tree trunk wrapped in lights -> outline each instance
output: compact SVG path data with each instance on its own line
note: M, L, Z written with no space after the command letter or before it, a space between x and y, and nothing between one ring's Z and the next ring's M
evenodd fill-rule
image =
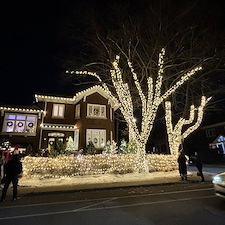
M134 95L132 99L132 97L129 86L129 84L124 81L123 69L119 66L120 56L117 55L112 63L112 68L110 71L111 79L117 95L117 100L119 104L121 111L129 129L129 136L134 139L129 141L136 141L138 148L139 157L138 158L138 165L139 171L148 171L148 167L146 161L146 152L145 148L155 120L159 105L173 93L185 82L198 71L202 69L202 67L197 67L189 71L180 77L180 79L164 93L162 93L163 80L164 66L164 61L165 49L163 48L159 54L158 65L158 72L157 77L155 82L152 77L147 77L147 93L144 93L137 75L133 68L132 63L128 58L127 63L129 70L131 74L140 98L141 102L141 125L140 129L139 129L135 120L134 112L135 110L133 105ZM90 72L86 71L67 71L67 73L85 74L96 77L100 81L107 92L112 96L112 95L106 84L102 82L101 78L95 73Z
M190 110L189 119L181 118L183 117L180 118L175 126L173 126L172 117L171 102L166 100L165 105L165 115L167 132L168 136L169 146L171 154L177 154L179 150L180 145L181 145L183 140L194 131L199 127L202 121L203 117L204 108L208 102L211 98L207 98L207 100L205 96L202 96L200 106L196 109L194 105L191 105ZM184 131L183 128L186 125L192 125ZM195 122L194 123L195 117L196 116L197 117ZM197 113L194 112L197 111Z

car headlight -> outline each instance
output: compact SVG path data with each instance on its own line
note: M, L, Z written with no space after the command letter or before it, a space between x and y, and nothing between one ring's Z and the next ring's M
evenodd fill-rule
M217 183L221 183L222 181L221 177L219 176L214 176L213 178L213 182Z

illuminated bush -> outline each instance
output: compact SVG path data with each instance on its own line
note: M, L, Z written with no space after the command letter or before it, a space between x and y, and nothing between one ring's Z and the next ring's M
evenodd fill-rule
M122 154L108 155L98 154L96 155L82 155L78 157L58 156L54 158L42 157L36 157L26 156L23 160L24 176L29 177L47 178L54 177L70 177L82 175L110 174L114 174L116 173L120 174L131 173L138 171L137 164L137 158L138 158L136 154ZM149 166L149 172L162 171L171 171L177 169L177 165L176 156L172 155L162 155L148 154L147 159Z

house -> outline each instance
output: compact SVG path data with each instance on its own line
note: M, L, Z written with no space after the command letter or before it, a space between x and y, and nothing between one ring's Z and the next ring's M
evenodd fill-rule
M204 126L201 128L204 132L207 139L208 145L210 150L211 149L215 149L216 152L217 150L219 154L225 154L225 122L219 122L221 123L216 123L211 125L205 126Z
M7 139L14 145L27 146L30 144L35 149L45 149L50 147L57 139L65 143L70 136L73 138L75 146L75 150L81 149L87 146L88 142L92 141L97 149L102 149L108 140L113 140L115 135L114 124L114 111L117 110L118 106L116 99L110 95L107 91L100 86L97 85L77 93L72 98L40 95L35 95L35 102L36 104L31 107L12 107L4 106L0 107L1 114L0 119L0 127L1 131L0 135L0 139Z

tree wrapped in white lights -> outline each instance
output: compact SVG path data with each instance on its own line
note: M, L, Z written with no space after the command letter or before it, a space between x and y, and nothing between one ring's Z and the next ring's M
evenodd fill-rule
M204 96L202 96L200 106L196 108L193 104L190 107L190 111L189 118L187 119L181 117L176 124L176 125L173 126L171 103L170 101L166 101L165 104L165 116L167 132L169 145L170 150L171 154L177 154L179 150L180 145L181 145L183 140L200 126L201 122L202 122L204 109L206 105L211 98L207 98ZM191 125L185 129L187 130L184 130L184 126L188 126L189 125Z
M117 55L112 63L112 68L110 71L111 79L117 95L117 100L124 118L126 120L129 131L129 136L134 139L128 141L135 141L138 147L137 152L139 154L138 167L140 171L148 171L148 169L145 157L145 147L152 129L156 116L159 105L173 93L186 81L198 71L202 69L202 67L196 67L181 76L179 80L165 92L162 93L163 82L164 66L164 60L165 50L163 47L159 54L158 65L158 71L156 81L150 75L147 79L147 91L145 94L143 91L137 74L133 68L132 62L127 58L127 63L129 70L131 74L140 98L141 102L141 126L139 130L135 118L134 113L135 109L134 108L132 96L130 91L129 84L124 81L125 73L124 75L123 70L120 66L120 56ZM112 96L106 84L102 82L101 78L95 73L84 71L67 71L67 73L71 73L82 74L90 75L96 77L100 81L107 92Z
M73 138L70 136L69 137L67 144L66 142L66 147L65 151L67 152L71 152L75 150L75 146Z

